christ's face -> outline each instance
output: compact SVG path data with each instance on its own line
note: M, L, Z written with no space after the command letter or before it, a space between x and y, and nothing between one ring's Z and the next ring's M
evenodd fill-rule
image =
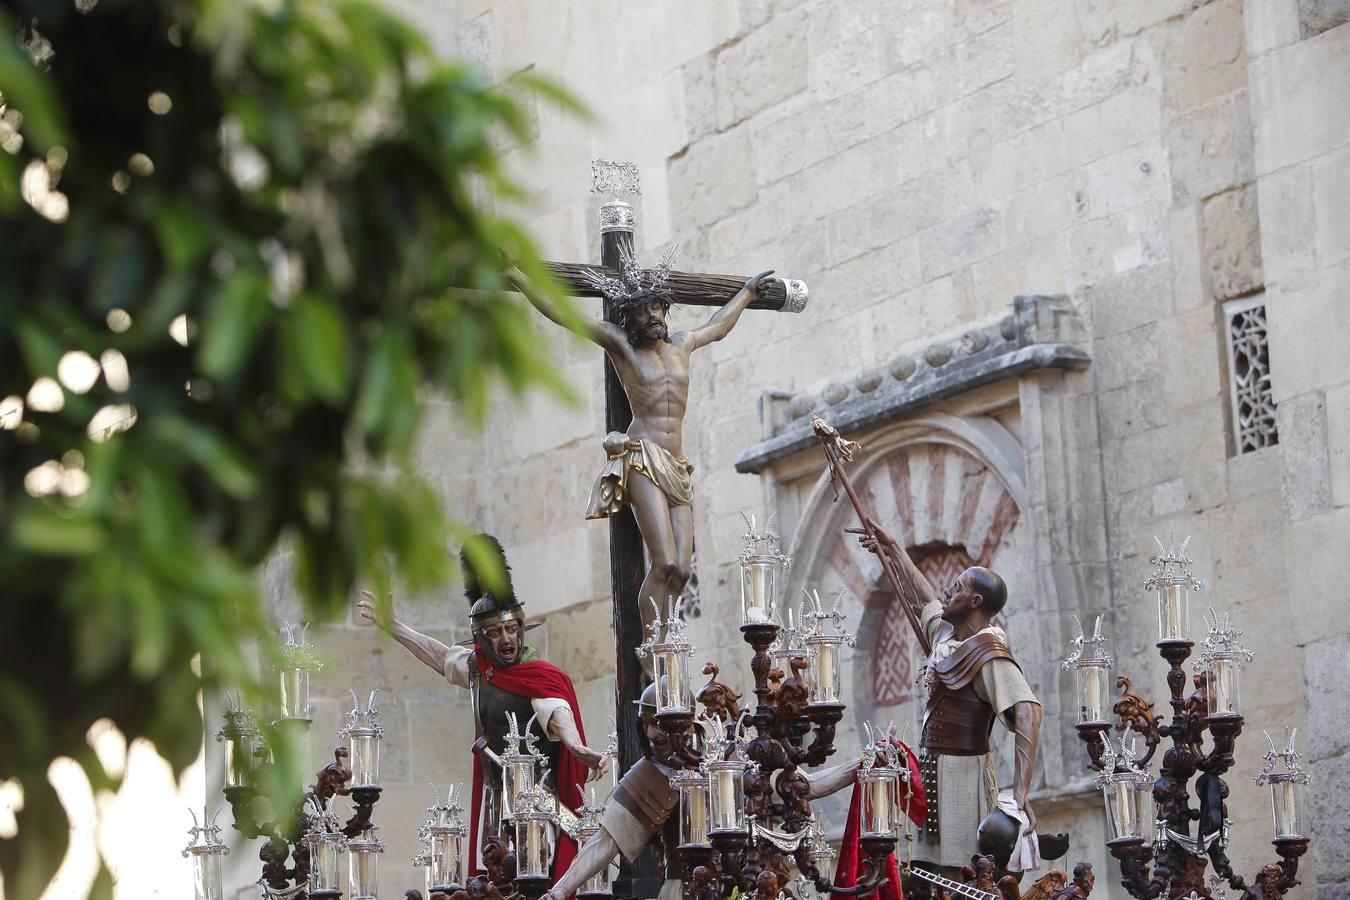
M968 574L964 571L943 592L941 599L942 611L941 618L945 621L953 624L963 621L978 607L982 599L973 589Z
M517 661L520 650L520 622L514 620L489 626L479 633L479 638L489 644L497 660L506 665L512 664Z
M663 300L654 298L643 304L628 312L630 327L646 341L664 341L668 339L667 306Z

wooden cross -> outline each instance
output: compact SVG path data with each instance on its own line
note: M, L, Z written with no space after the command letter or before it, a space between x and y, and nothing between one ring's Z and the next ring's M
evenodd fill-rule
M618 729L620 773L626 771L642 757L636 736L637 702L645 685L642 669L633 650L645 639L639 610L638 595L645 569L644 544L631 508L609 518L613 617L616 640L616 720ZM633 257L635 214L631 205L618 197L640 195L637 164L598 160L593 163L593 192L615 196L601 207L601 265L549 262L550 270L571 296L604 297L586 273L617 279L622 257ZM674 304L720 306L729 302L749 277L672 272L666 284ZM776 278L764 284L758 298L747 308L799 312L805 307L809 291L803 282ZM633 415L626 393L608 356L605 361L606 431L627 432ZM616 891L622 886L628 896L654 897L661 884L651 853L646 853L630 867L624 866ZM604 320L619 323L618 303L605 299Z

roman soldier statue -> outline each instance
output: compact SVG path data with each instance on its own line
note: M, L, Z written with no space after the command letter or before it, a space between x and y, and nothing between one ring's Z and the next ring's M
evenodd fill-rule
M536 626L525 623L523 605L514 592L504 552L495 538L482 533L471 538L461 558L472 638L452 647L416 631L394 618L392 604L378 604L368 592L358 605L360 615L388 633L418 659L442 675L450 684L469 691L475 719L475 734L470 838L474 853L471 874L484 870L479 853L484 841L499 835L503 804L501 773L495 761L504 752L513 721L525 724L549 762L546 784L571 811L583 803L578 785L605 773L608 758L586 746L579 705L570 676L555 666L538 658L536 651L525 643L525 633ZM554 859L555 875L565 871L576 851L575 842L560 834ZM496 561L497 578L485 577L472 560L489 555Z
M691 874L681 870L678 853L672 852L679 844L678 790L670 783L675 771L660 762L672 752L669 737L657 722L656 687L654 683L647 686L639 700L638 738L643 757L625 773L612 794L600 821L601 830L583 846L570 866L545 896L549 900L561 900L572 895L590 878L598 873L620 853L629 861L634 860L649 843L659 837L664 860L664 881L657 900L680 900L683 883ZM827 796L854 783L859 761L855 760L807 776L810 787L806 800Z
M913 861L951 873L969 862L977 846L977 834L999 846L980 850L997 854L1014 873L1038 866L1041 858L1058 858L1068 849L1066 836L1035 836L1035 817L1028 800L1036 763L1042 709L1008 644L1005 632L991 622L1007 602L1007 589L1002 577L984 567L969 567L939 593L915 565L901 545L870 519L866 529L852 529L867 550L888 557L918 608L914 610L932 649L925 670L926 702L919 760L926 794L928 818L914 845ZM999 793L990 750L990 734L997 720L1016 736L1012 790ZM995 834L1010 826L1011 835Z

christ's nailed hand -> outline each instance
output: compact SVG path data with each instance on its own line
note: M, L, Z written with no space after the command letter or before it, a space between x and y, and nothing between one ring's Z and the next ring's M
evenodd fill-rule
M747 281L746 287L762 295L765 288L763 283L765 279L774 274L774 270L766 270L753 277Z
M388 595L384 602L380 602L371 591L362 590L362 598L357 605L359 615L366 622L372 624L386 631L390 630L394 619L392 594Z

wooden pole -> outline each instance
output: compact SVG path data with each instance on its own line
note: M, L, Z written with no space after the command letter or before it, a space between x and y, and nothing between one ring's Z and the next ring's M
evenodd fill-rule
M609 519L611 580L614 630L616 641L616 725L618 730L619 766L624 773L643 757L637 738L638 709L635 704L644 689L644 673L633 649L645 640L638 601L645 568L644 546L636 519L629 507ZM655 897L661 883L654 855L648 848L632 863L622 862L616 888L616 896ZM605 358L606 431L626 432L632 420L632 412L625 390L607 354ZM605 267L618 268L621 251L632 253L633 233L629 230L609 230L601 234L601 256ZM606 300L604 320L617 324L619 317L616 303Z
M870 524L872 520L865 510L861 501L843 467L838 442L841 438L833 428L825 424L829 434L817 427L816 431L823 443L831 473L832 480L843 487L853 506L868 537L878 542L878 558L885 574L902 606L908 621L926 657L931 654L931 646L924 633L916 610L917 600L899 576L894 563L885 552L878 540L878 536Z
M741 276L671 272L666 284L674 304L706 306L722 306L729 302L751 276ZM797 312L804 308L807 296L805 285L799 282L772 277L763 281L758 297L749 304L749 309ZM616 278L618 273L616 256L613 263L600 266L570 263L548 262L548 267L570 296L600 297L602 292L587 280L584 273L590 272L603 277ZM606 237L624 232L612 231Z

